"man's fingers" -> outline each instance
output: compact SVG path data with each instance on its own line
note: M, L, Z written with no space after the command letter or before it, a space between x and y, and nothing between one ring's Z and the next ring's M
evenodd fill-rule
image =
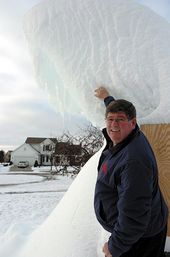
M101 89L97 88L99 89L95 89L94 93L95 91L94 95L96 96L100 96L99 95L101 91Z
M105 97L109 96L109 94L106 88L102 86L100 86L100 87L94 90L94 95L99 98L102 99L107 98Z

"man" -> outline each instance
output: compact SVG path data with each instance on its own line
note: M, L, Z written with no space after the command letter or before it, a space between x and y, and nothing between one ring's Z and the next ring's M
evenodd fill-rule
M95 190L94 204L96 216L103 228L111 233L109 240L103 245L103 251L106 257L163 257L166 237L168 210L161 193L158 183L158 172L155 157L151 147L145 136L140 130L136 122L136 110L134 106L131 102L122 99L116 100L110 96L108 92L103 86L95 90L95 96L105 101L106 109L106 127L103 131L107 144L100 158L99 162L98 171L99 171Z

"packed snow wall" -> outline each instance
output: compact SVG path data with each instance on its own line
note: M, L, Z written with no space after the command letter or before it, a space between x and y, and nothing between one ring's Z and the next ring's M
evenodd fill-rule
M137 109L138 116L142 123L147 121L154 123L159 123L170 122L170 114L167 121L167 110L170 111L170 103L167 97L169 93L170 78L169 74L170 66L170 24L165 20L147 8L138 4L131 0L48 0L30 10L25 19L25 31L34 60L36 75L39 85L47 89L49 96L57 111L63 112L82 113L96 125L103 125L103 104L94 97L93 93L95 88L101 84L105 85L116 98L124 98L134 102ZM163 113L166 109L166 115Z

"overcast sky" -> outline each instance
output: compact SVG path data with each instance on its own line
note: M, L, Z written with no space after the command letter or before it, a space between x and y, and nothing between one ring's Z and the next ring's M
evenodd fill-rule
M41 2L41 0L0 0L0 98L0 150L2 149L6 151L10 149L14 149L23 143L27 137L35 136L40 137L54 137L59 134L61 134L64 129L73 131L77 127L85 122L79 116L74 118L66 116L63 120L63 117L55 112L53 108L48 101L46 93L39 88L34 77L34 71L23 29L23 16L31 7ZM146 5L159 14L164 17L170 22L170 0L138 0L138 2Z

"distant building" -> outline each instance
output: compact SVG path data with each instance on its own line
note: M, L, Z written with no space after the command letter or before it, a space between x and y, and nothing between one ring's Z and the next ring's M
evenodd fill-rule
M83 158L82 146L81 145L77 145L71 144L67 142L60 142L56 144L54 156L54 161L56 166L81 166Z
M36 160L38 163L38 165L47 166L51 165L51 161L53 165L60 166L81 166L87 161L87 157L83 154L82 147L81 145L77 145L71 144L67 142L59 142L54 138L44 138L28 137L25 142L25 143L20 146L14 150L11 154L11 161L12 161L14 165L18 165L18 163L22 161L26 161L29 162L29 165L32 166L34 165ZM88 158L89 160L89 155Z
M51 157L55 149L55 147L57 140L54 138L42 138L32 137L28 137L25 142L25 143L20 146L12 152L11 157L11 161L12 161L14 165L16 165L21 161L28 161L30 166L33 166L36 160L40 166L41 165L51 165Z

